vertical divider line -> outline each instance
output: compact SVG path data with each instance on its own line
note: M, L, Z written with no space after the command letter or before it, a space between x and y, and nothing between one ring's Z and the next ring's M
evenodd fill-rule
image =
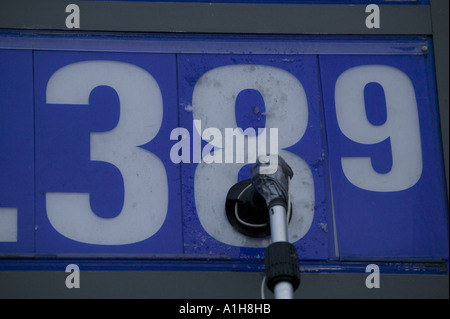
M183 203L183 199L182 166L182 162L181 162L177 165L179 165L179 177L180 185L179 183L180 197L180 203L181 223L180 227L181 225L182 252L183 256L185 254L184 235L184 218ZM174 53L175 57L175 68L176 88L177 102L176 106L177 114L177 124L179 128L181 124L180 103L179 88L178 61L179 53Z
M33 218L34 216L33 225L34 231L33 235L34 237L33 246L34 255L37 256L37 246L36 242L37 240L36 236L37 226L36 224L37 220L36 216L37 212L37 198L36 193L37 189L36 184L37 183L36 176L36 171L37 173L36 166L36 104L35 87L36 83L35 74L35 50L31 48L32 60L32 86L33 106L32 111L33 109L33 195L34 211Z
M337 235L337 230L335 212L333 191L331 171L330 166L329 151L329 147L327 135L327 127L326 123L325 110L321 70L320 58L319 54L316 55L318 70L319 94L320 103L321 107L321 115L323 123L322 137L324 141L325 150L324 157L324 164L325 162L329 181L329 197L331 204L331 215L333 228L333 237L329 239L329 243L332 240L334 247L334 258L338 258L340 257L338 240ZM329 252L330 254L330 247Z

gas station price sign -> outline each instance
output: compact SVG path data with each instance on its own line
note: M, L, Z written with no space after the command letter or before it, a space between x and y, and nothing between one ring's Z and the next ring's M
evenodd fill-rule
M271 238L253 238L240 233L230 225L225 214L225 199L230 186L250 176L250 168L260 148L279 154L293 169L290 193L293 210L289 226L289 240L297 248L300 260L448 260L448 214L432 50L422 51L423 46L431 47L431 41L424 38L395 39L335 38L323 39L288 37L277 37L141 36L130 51L128 44L138 39L123 37L93 36L82 39L71 36L13 36L1 34L0 63L0 253L1 257L60 256L151 256L161 258L206 258L232 260L260 260Z

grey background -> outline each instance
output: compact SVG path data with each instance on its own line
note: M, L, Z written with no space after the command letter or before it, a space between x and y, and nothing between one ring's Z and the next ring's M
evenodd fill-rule
M177 32L232 33L329 34L431 34L431 19L429 6L405 5L379 5L382 16L382 26L378 29L367 29L365 25L365 5L263 4L219 3L184 3L101 1L66 1L44 0L37 1L29 0L7 0L0 4L0 27L5 28L32 29L65 30L65 9L68 4L75 3L79 6L81 19L80 30L95 31Z
M84 271L80 267L80 288L68 289L65 285L65 281L68 274L63 271L58 272L54 271L0 272L0 298L96 298L105 299L115 298L194 299L260 299L263 273L232 272L165 272L157 271L153 272L135 271ZM365 284L367 274L356 274L302 273L301 284L295 293L295 298L302 299L342 299L346 298L359 299L414 298L426 299L448 298L448 283L442 275L408 275L380 274L380 288L368 289ZM273 294L264 288L265 299L273 299Z
M436 64L436 75L448 194L449 99L448 95L449 79L448 13L449 5L448 0L430 0L430 6L398 5L380 5L382 16L382 25L380 29L367 29L360 19L364 14L365 5L258 5L238 4L172 3L55 1L9 0L0 2L0 29L65 30L65 7L70 3L78 3L81 11L81 31L180 32L274 34L349 34L432 35ZM0 298L260 298L263 273L247 272L140 271L85 271L81 268L80 289L67 289L65 285L66 273L62 271L0 271ZM303 273L301 285L294 295L298 298L449 298L449 275L399 274L380 274L380 289L368 289L365 285L366 273ZM265 289L266 298L271 298L272 294ZM268 23L256 22L263 20Z

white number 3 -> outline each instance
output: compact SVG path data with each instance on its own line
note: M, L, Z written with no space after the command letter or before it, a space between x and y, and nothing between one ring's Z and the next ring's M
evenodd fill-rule
M146 71L132 64L114 61L86 61L71 64L60 69L50 78L47 87L47 104L89 104L89 95L94 88L101 85L111 86L117 93L120 101L120 118L116 127L111 131L91 133L91 160L109 162L116 166L122 174L124 185L124 203L121 213L113 218L101 218L91 210L89 194L81 193L46 193L47 216L54 228L64 236L83 243L107 245L120 245L138 242L149 238L159 230L165 220L168 204L168 190L166 170L161 160L153 154L137 146L147 143L156 136L161 126L163 113L163 103L160 89L154 78Z

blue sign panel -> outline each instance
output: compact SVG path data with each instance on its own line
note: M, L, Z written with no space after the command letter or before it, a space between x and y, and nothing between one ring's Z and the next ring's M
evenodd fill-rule
M364 39L363 50L358 39L282 39L227 37L134 37L117 39L106 37L60 41L58 37L20 38L21 50L0 50L0 256L10 256L156 257L189 263L191 258L261 265L271 236L253 236L234 229L226 210L227 194L232 186L251 177L250 169L257 157L279 154L295 172L289 183L291 212L288 227L289 240L297 249L300 260L320 265L352 260L448 260L448 212L431 50L428 54L421 50L425 40ZM43 49L34 49L34 43L41 44Z
M341 259L364 258L431 258L448 257L447 207L443 169L439 123L434 90L426 80L432 66L426 56L354 56L321 56L320 61L329 151L337 239Z
M184 244L186 254L214 255L225 255L234 258L264 258L264 249L270 242L270 238L253 238L240 233L230 225L225 213L225 202L228 190L239 181L251 178L250 168L259 153L270 154L278 152L295 171L290 185L293 210L288 229L289 239L298 249L300 259L326 259L328 255L327 215L324 174L325 149L321 134L323 121L319 101L319 89L317 61L315 56L263 55L235 55L185 54L178 57L179 100L180 124L189 131L180 133L183 137L180 143L191 140L182 151L186 152L181 155L183 200ZM266 152L260 149L263 144Z
M32 53L28 51L10 50L0 50L0 255L7 253L14 255L18 253L33 253L34 247L34 155L33 86Z
M65 52L35 52L36 154L36 247L37 253L180 253L182 249L178 167L171 163L169 156L170 146L167 142L170 130L177 125L176 100L175 55L154 55Z

